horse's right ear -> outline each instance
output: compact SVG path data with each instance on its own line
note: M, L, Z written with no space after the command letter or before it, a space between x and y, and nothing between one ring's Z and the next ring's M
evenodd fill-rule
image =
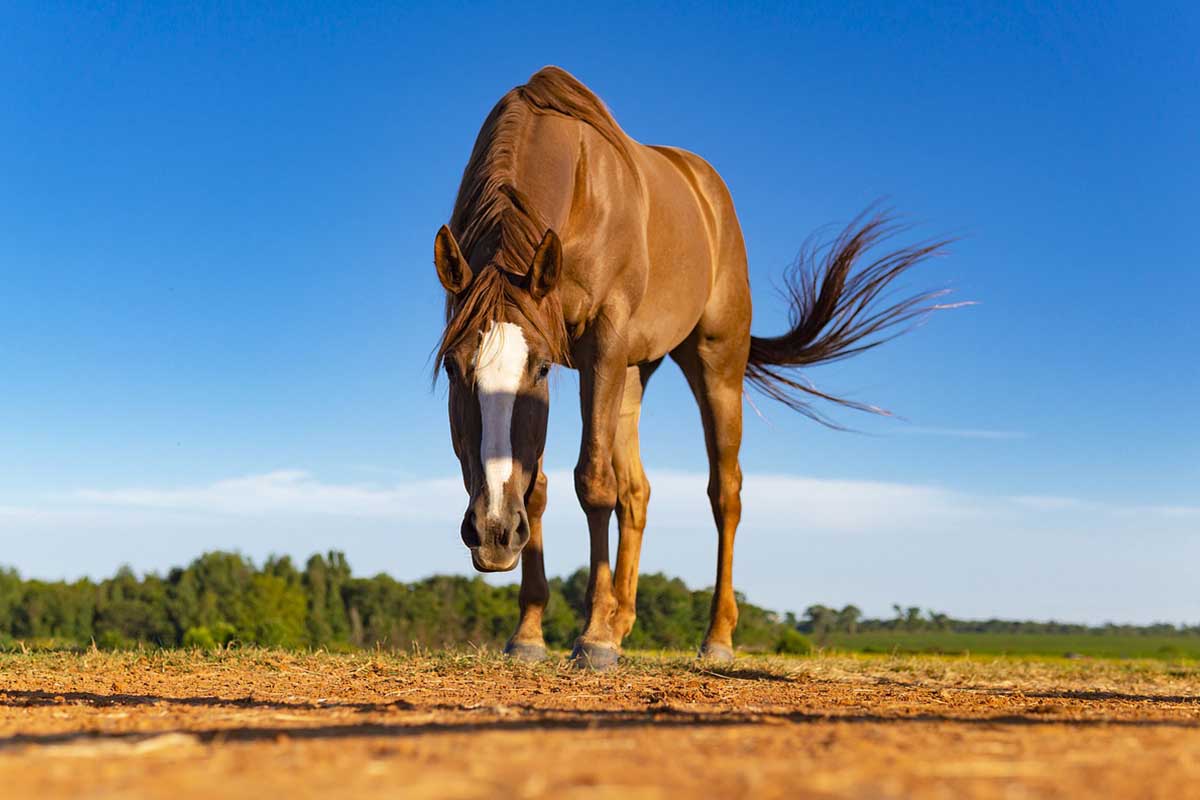
M563 256L561 243L557 235L552 229L548 229L545 234L534 255L529 272L529 289L533 298L540 302L556 285L561 274Z
M434 260L439 279L446 291L456 295L468 286L472 277L472 271L463 256L453 235L447 226L443 225L439 230L435 239Z

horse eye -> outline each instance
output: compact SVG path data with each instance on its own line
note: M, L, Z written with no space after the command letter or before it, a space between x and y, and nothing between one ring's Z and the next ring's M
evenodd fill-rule
M457 379L457 368L452 360L447 359L443 365L446 374L449 380L454 381Z
M547 376L552 365L548 362L542 362L538 367L536 373L536 381L539 382L543 381Z

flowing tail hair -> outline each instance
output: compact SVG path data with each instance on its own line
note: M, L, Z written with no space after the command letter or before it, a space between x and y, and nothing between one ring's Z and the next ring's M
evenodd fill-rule
M829 427L842 428L812 405L812 397L858 410L890 416L886 409L822 392L797 372L798 368L837 361L875 347L920 325L933 311L964 306L972 302L937 303L950 289L923 292L894 302L887 298L894 281L910 268L934 256L942 255L952 240L927 241L875 257L865 266L860 266L872 249L908 229L896 222L888 212L869 209L849 224L829 245L821 246L813 240L806 243L793 267L785 274L786 294L790 307L790 329L779 337L752 337L745 381L765 395Z

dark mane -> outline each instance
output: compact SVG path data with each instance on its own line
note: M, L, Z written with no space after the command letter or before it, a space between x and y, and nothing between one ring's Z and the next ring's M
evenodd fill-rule
M464 172L449 226L475 275L471 285L457 297L447 295L446 305L447 326L437 350L438 360L488 323L503 318L506 309L521 311L549 344L555 362L569 363L568 342L560 306L552 296L536 304L521 285L536 250L549 225L516 184L517 147L531 114L556 114L579 120L598 131L633 168L628 139L599 98L566 71L550 65L535 73L527 83L506 93L485 119Z

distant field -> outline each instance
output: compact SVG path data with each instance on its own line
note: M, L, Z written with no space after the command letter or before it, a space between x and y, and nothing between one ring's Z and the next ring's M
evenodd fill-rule
M1093 634L992 633L915 632L870 631L853 634L841 633L829 634L822 644L827 649L855 652L892 653L997 654L1059 656L1074 655L1105 658L1200 659L1200 636Z

